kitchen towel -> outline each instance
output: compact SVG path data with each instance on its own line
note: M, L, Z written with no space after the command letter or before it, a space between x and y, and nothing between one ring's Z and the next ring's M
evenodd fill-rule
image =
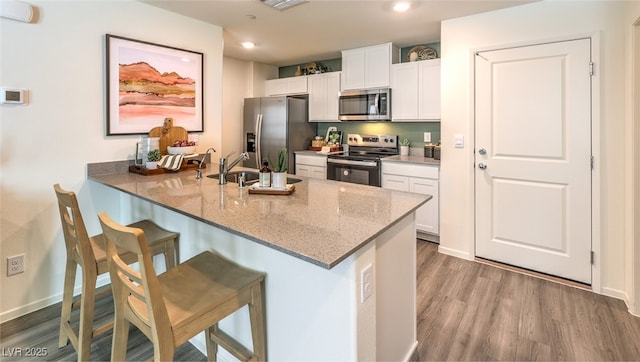
M159 167L162 168L172 171L176 171L179 170L183 162L184 156L184 154L178 154L174 155L164 155L159 164Z

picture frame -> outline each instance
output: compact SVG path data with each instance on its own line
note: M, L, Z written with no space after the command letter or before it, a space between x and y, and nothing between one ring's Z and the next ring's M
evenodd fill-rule
M147 134L151 129L162 125L165 118L169 117L174 119L174 126L184 127L188 132L204 132L203 86L203 53L112 35L106 34L106 126L107 136L123 135Z
M342 143L342 131L334 130L328 130L326 138L326 142L328 142L332 140L332 138L335 138L336 140L336 144L341 145Z

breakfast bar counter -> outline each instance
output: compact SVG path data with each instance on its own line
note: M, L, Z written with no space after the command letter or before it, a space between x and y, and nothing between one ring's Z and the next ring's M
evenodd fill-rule
M429 200L428 196L348 183L300 177L292 195L266 195L249 193L248 187L239 188L237 183L218 184L218 180L206 176L217 171L215 163L206 168L202 179L196 181L195 172L183 172L146 176L126 172L110 163L88 165L88 176L97 199L109 193L119 198L120 215L113 215L114 219L124 223L130 219L151 218L164 227L181 232L180 259L184 260L204 250L213 249L244 266L266 272L267 338L268 359L274 360L407 360L416 348L415 277L415 210ZM227 332L250 346L250 334L245 315L227 317L221 325ZM204 341L191 340L197 347L204 351Z

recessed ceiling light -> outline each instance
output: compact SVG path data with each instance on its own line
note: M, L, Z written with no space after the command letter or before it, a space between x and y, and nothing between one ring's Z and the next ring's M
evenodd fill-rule
M300 4L307 2L309 0L260 0L260 1L269 6L279 10L284 10L294 6Z
M244 48L249 49L256 47L254 46L256 45L252 42L248 42L249 41L245 42L242 42L241 44Z
M408 2L399 2L394 5L393 10L397 12L402 12L406 11L410 8L411 4Z

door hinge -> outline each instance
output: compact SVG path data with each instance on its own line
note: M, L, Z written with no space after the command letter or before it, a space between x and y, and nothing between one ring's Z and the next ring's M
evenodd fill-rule
M591 62L589 64L589 75L592 76L594 75L594 64L595 63Z
M592 251L590 253L590 264L593 265L595 264L595 253L596 252Z
M590 157L590 164L592 171L594 168L594 157L592 154Z

